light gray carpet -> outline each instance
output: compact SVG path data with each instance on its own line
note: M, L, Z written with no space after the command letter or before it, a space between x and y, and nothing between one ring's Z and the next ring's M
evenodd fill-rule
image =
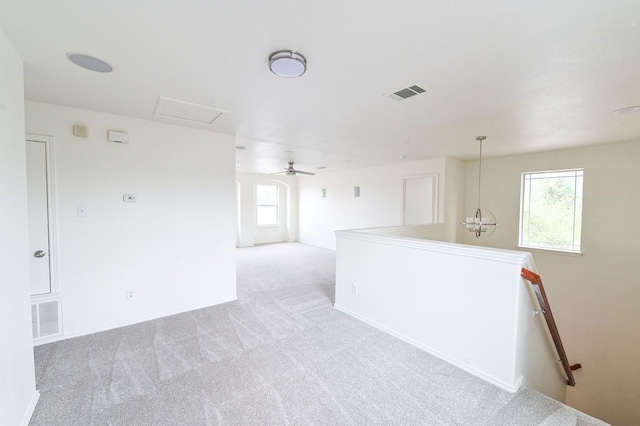
M530 390L510 394L352 318L332 308L335 268L335 252L295 243L285 243L237 249L239 301L96 334L41 346L35 349L37 386L42 395L30 425L370 425L594 425L602 423Z

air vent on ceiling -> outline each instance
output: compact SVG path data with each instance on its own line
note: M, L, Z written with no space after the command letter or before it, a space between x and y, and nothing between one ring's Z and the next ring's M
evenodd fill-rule
M423 93L427 92L428 89L421 87L416 84L405 88L404 88L392 93L387 95L388 98L398 102Z
M154 114L154 118L164 121L182 122L184 124L196 124L209 126L222 115L225 111L206 106L169 98L160 96Z

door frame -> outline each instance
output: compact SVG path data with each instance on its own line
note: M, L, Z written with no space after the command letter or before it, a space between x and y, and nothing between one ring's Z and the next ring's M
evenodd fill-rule
M49 263L50 288L51 292L31 297L34 299L46 298L56 294L60 291L58 276L58 251L56 211L56 207L54 161L54 138L51 136L26 133L25 138L25 150L27 141L45 143L46 172L47 206L48 232L49 245L48 249Z

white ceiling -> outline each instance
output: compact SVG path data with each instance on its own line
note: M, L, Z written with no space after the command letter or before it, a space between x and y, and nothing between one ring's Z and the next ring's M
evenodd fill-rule
M312 171L323 165L332 170L400 161L401 154L411 160L444 155L465 159L477 157L476 135L488 135L483 152L491 156L640 139L640 113L614 114L615 109L640 104L640 0L543 0L526 2L509 0L336 1L262 0L103 1L71 0L0 0L0 26L25 62L26 99L142 118L152 120L159 95L229 111L213 123L212 130L237 135L237 143L248 148L237 153L239 171L274 172L286 166L286 160L295 160L297 168ZM268 55L279 48L303 52L309 64L307 73L296 79L282 79L268 70ZM110 74L93 73L75 66L65 58L68 52L87 53L109 62L115 70ZM384 95L417 82L431 91L401 102L389 101Z

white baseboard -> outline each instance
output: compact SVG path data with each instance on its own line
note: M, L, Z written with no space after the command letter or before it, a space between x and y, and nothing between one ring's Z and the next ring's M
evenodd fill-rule
M512 384L506 383L500 380L485 374L473 368L463 364L437 351L399 333L351 311L339 305L334 304L334 308L344 313L368 324L409 344L434 356L443 360L452 365L494 385L510 393L515 393L520 389L522 382L522 376Z
M234 295L232 298L219 300L213 303L208 303L204 305L200 305L174 311L162 313L125 322L108 325L107 326L84 330L72 333L65 333L63 328L63 334L39 340L34 342L34 346L39 346L45 344L68 339L123 327L178 314L231 302L237 300L237 295Z
M25 412L22 420L20 424L22 426L28 426L35 410L37 403L39 399L40 395L39 391L35 390Z

